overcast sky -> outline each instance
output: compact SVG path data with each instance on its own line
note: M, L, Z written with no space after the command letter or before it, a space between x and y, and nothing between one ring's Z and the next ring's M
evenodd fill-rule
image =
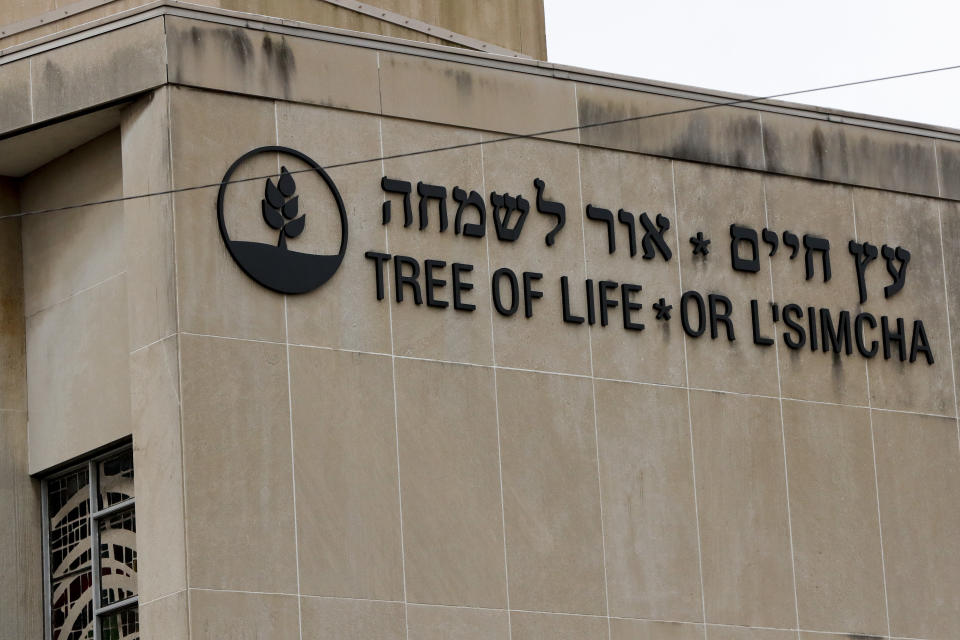
M955 0L831 0L803 0L791 2L772 0L545 0L548 59L555 62L639 77L762 96L858 80L960 64L960 3ZM940 125L960 129L960 69L792 97L787 100Z

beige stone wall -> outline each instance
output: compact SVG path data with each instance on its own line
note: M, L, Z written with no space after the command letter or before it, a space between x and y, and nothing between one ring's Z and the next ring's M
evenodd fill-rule
M4 632L18 638L40 640L43 628L42 605L40 514L40 482L29 477L23 290L21 254L21 224L18 218L0 220L0 333L0 515L0 577L0 618L3 622ZM0 179L0 216L14 215L19 211L18 192L16 182Z
M26 316L27 390L31 442L39 443L30 449L30 470L36 473L130 434L130 391L128 379L128 342L126 268L122 203L112 203L24 217L23 226L24 311ZM21 208L32 211L115 198L122 194L122 169L119 131L113 131L77 149L25 177L21 184Z
M168 99L163 88L126 107L118 128L73 150L10 185L11 199L4 212L54 210L4 222L12 232L5 260L12 261L5 280L3 357L4 447L3 471L13 482L4 486L2 505L11 528L0 541L15 581L3 581L17 595L1 599L24 638L40 638L43 617L32 597L42 595L38 482L30 477L120 439L133 436L137 481L139 595L144 605L144 635L162 638L169 625L148 614L162 611L170 594L181 593L185 585L185 568L179 392L179 378L172 198L166 196L72 207L170 188Z
M373 5L405 16L542 60L546 60L546 38L542 0L484 0L480 2L469 2L438 0L380 0ZM381 20L319 0L197 0L195 4L211 6L230 10L430 43L452 45L449 41L419 31ZM64 17L52 14L53 21L0 39L0 48L25 42L146 4L149 0L118 0L92 9ZM0 5L0 27L61 9L69 8L70 2L26 2L19 0L1 0Z
M499 0L480 2L450 2L442 0L379 0L377 6L467 35L543 60L547 57L543 1L539 0Z
M261 288L236 268L221 241L213 213L214 189L175 195L182 380L189 602L192 638L225 637L251 629L291 637L424 638L702 638L732 640L831 637L825 632L882 637L949 638L960 628L955 502L960 492L960 454L948 318L943 251L958 242L955 206L938 198L933 141L847 128L836 135L877 140L849 149L849 163L790 169L819 179L774 175L795 159L775 134L804 122L774 122L764 143L759 113L728 109L668 122L653 140L637 125L616 136L598 132L578 148L576 131L542 139L493 142L504 131L552 130L586 117L670 108L670 101L645 95L591 87L381 53L380 117L369 106L366 80L328 98L273 100L176 87L170 93L174 185L216 183L232 160L259 145L290 145L327 165L458 144L487 144L329 170L347 202L351 246L336 278L311 294L285 297ZM855 309L858 292L845 242L852 238L909 246L913 253L907 289L886 302L879 291L883 262L873 265L868 312L924 319L937 362L913 364L752 345L749 299ZM567 204L568 224L550 249L543 242L550 220L532 211L518 243L498 242L491 220L483 240L438 232L433 211L428 229L404 228L397 200L391 224L380 224L380 176L534 197L533 178L545 179L549 197ZM472 263L472 314L396 302L387 282L387 300L377 302L368 250ZM730 271L728 226L732 223L824 234L832 241L833 280L805 280L802 260L763 254L759 275ZM642 283L644 332L623 332L617 308L609 327L564 324L557 282L561 275ZM585 203L668 215L673 261L631 259L624 245L611 256L604 226L581 215ZM649 306L662 295L674 303L688 289L726 293L734 302L736 341L686 338L677 319L657 324ZM542 272L545 295L532 319L501 316L490 305L490 274L499 266ZM512 110L484 109L517 82L543 83ZM686 239L699 229L713 239L710 270L692 256ZM233 82L183 63L193 85ZM891 173L902 147L915 148L919 160ZM362 79L369 54L342 49ZM262 197L258 180L243 192L251 203ZM947 276L957 279L960 265L948 254ZM307 80L290 83L296 93L314 90ZM268 95L272 88L233 91Z
M179 628L187 624L186 618L171 614L186 588L186 566L180 394L181 390L177 305L173 197L166 195L126 200L123 204L127 293L126 317L129 328L130 431L133 436L137 497L138 588L141 606L142 637L175 638ZM168 89L160 89L126 108L121 125L124 164L123 192L127 197L162 191L171 188L170 126Z
M167 81L166 52L163 18L156 18L113 30L94 40L86 39L10 62L0 65L0 81L4 88L0 100L0 128L4 133L33 127L41 123L87 110L161 86ZM16 151L28 157L43 155L46 162L91 138L83 137L67 147L71 136L62 134L47 142L57 153L47 154L46 149L25 145ZM20 178L22 172L12 174Z
M26 72L54 54L61 63L116 68L137 33L165 56L160 89L146 91L123 110L120 127L25 177L13 211L157 193L112 204L28 217L21 223L29 428L3 430L13 443L1 464L23 477L26 432L32 473L117 437L132 434L136 458L143 638L410 638L823 640L841 635L930 640L953 638L960 629L960 522L955 507L960 490L956 379L960 223L959 142L785 114L727 107L577 131L577 126L701 105L595 76L553 77L544 68L520 64L507 69L352 46L168 16L101 37L37 56ZM329 169L345 200L351 235L345 262L331 282L304 296L282 296L257 285L233 263L219 235L215 187L163 192L218 183L235 158L261 144L297 147ZM910 248L907 287L886 301L880 290L888 281L882 258L870 266L867 312L924 321L937 362L906 363L752 344L749 300L859 310L848 239ZM543 242L553 220L532 210L517 243L498 241L490 215L482 240L452 233L455 202L447 200L451 229L404 227L397 199L391 224L381 224L382 176L479 191L523 194L535 209L534 178L546 181L548 198L565 203L568 221L551 248ZM471 313L396 302L391 277L379 302L367 250L471 263ZM802 254L762 254L756 275L730 270L729 224L828 236L834 277L805 279ZM617 308L608 326L563 323L558 279L568 275L580 310L583 279L641 283L643 332L624 332ZM611 254L605 226L582 215L587 204L668 216L672 260L631 258L621 227ZM725 293L733 301L736 342L686 336L679 324L678 298L684 290ZM491 306L491 274L502 267L543 273L533 318L501 316ZM232 186L228 213L244 234L267 239L257 210L263 179ZM73 109L157 86L147 64L147 81L62 85ZM335 249L337 234L305 191L306 233L294 241L315 251ZM700 230L713 240L708 262L693 257L687 239ZM266 155L236 177L253 178L277 171L279 159ZM662 296L675 306L670 323L655 321L651 305ZM32 519L28 488L13 493L18 512ZM29 115L59 100L18 102ZM456 144L456 149L381 159ZM25 549L37 537L18 527ZM504 135L554 132L504 141Z

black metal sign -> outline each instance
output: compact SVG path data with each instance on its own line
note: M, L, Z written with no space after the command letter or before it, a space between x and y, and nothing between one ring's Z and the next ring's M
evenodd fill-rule
M231 165L224 176L218 193L217 210L220 233L227 248L236 263L253 279L262 285L280 293L297 294L312 291L326 282L335 274L345 255L348 236L348 225L345 208L340 194L335 184L323 168L305 154L290 148L278 146L264 146L244 154ZM264 222L279 233L276 245L250 241L231 240L225 220L224 210L226 193L236 169L251 158L263 153L277 153L294 157L309 165L328 187L336 203L340 220L341 238L339 252L334 255L311 254L292 250L287 247L287 239L299 236L305 228L306 214L301 215L294 177L283 167L276 185L269 177L265 183L263 200L259 209Z
M256 281L280 293L310 292L331 278L344 258L347 239L347 220L342 200L332 180L321 167L301 153L286 147L257 148L238 159L226 173L217 202L221 235L235 261ZM873 358L882 353L884 358L913 363L922 357L930 366L935 362L923 320L792 304L752 300L749 311L754 345L770 347L779 339L789 349ZM312 255L289 250L286 243L304 230L304 216L299 216L293 178L284 168L276 185L268 178L260 211L266 224L278 232L277 245L229 240L223 216L224 191L236 167L251 156L268 152L289 154L305 162L321 176L336 200L343 234L338 255ZM498 242L517 242L532 211L549 219L550 228L543 238L546 247L553 247L566 222L566 205L548 198L546 182L538 177L531 181L536 194L533 204L522 196L492 191L488 200L475 190L382 176L380 187L385 196L380 212L382 225L394 222L394 205L401 207L403 226L425 232L430 226L431 212L437 212L439 233L450 233L448 194L454 201L452 233L479 240L487 235L488 208ZM368 251L364 255L372 264L377 300L385 300L387 277L397 302L470 313L478 307L471 301L473 264ZM641 284L588 279L576 284L563 274L554 286L561 299L562 320L571 325L622 324L623 330L643 331ZM833 277L830 240L817 235L754 228L733 222L728 231L731 270L754 275L761 270L761 249L796 260L802 251L805 280L819 277L826 283ZM605 236L609 254L626 249L632 259L671 261L681 245L671 232L671 220L664 214L635 213L586 204L585 215ZM720 291L702 293L691 289L672 301L662 297L652 304L654 322L669 322L677 314L683 331L690 338L736 341L733 301ZM859 305L867 301L870 283L890 299L905 287L911 255L909 249L849 240L846 247L858 285ZM538 301L546 295L542 272L520 272L502 265L491 273L492 306L499 315L534 317ZM713 240L699 230L689 238L693 259L706 262L714 256ZM872 273L869 266L882 257L887 273ZM766 336L762 326L773 327Z

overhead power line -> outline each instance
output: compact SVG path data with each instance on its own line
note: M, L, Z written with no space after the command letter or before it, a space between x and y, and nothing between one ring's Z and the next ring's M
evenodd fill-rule
M761 103L765 101L823 91L863 85L960 69L959 64L835 84L756 97L708 103L692 107L553 129L521 134L510 134L495 138L369 158L325 165L323 169L333 169L467 148L522 139L540 138L551 135L689 113L717 108ZM0 220L5 219L52 213L74 209L117 203L126 201L219 187L223 184L235 184L277 177L279 172L257 176L151 192L42 209L24 211L13 214L0 215ZM288 172L294 174L313 171L312 167Z

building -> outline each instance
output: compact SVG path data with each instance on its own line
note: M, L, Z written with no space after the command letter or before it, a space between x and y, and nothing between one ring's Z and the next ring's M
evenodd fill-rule
M955 364L960 337L960 131L651 82L546 63L541 4L532 0L479 3L401 2L229 2L208 6L165 0L43 6L4 1L0 37L0 314L0 638L165 638L829 640L841 637L944 639L960 637L960 451Z

